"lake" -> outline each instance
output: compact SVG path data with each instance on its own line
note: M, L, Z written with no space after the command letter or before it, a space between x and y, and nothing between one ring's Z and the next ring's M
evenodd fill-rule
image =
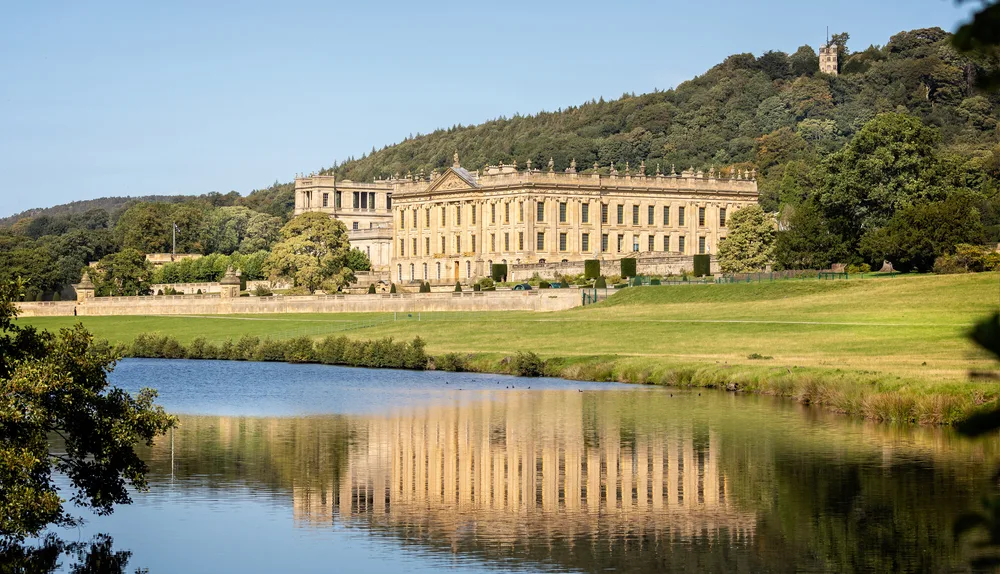
M98 532L112 535L115 548L132 552L128 571L147 567L152 572L428 572L446 569L467 572L547 571L564 572L916 572L964 570L965 559L952 542L951 524L960 513L975 508L999 460L996 441L968 441L948 429L888 426L856 420L774 398L640 386L458 373L371 370L312 365L210 361L124 360L112 375L112 383L134 392L145 385L160 389L160 403L180 417L179 427L140 453L150 464L150 489L108 517L90 517L84 528L58 531L66 539L83 540Z

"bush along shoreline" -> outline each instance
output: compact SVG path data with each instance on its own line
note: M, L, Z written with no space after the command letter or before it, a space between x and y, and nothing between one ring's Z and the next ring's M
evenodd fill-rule
M761 365L689 365L645 357L605 356L543 359L533 352L519 351L512 355L450 353L434 356L427 354L424 341L419 336L408 342L391 339L358 340L332 335L320 340L303 337L284 340L263 339L247 335L236 341L227 340L219 344L198 337L185 346L171 336L145 333L118 349L122 356L132 358L193 359L327 364L354 367L489 373L529 377L557 377L571 380L663 385L679 388L705 388L789 398L803 404L820 406L831 411L876 421L941 425L953 425L996 403L1000 396L1000 388L973 382L951 385L937 391L918 381L908 381L885 375Z

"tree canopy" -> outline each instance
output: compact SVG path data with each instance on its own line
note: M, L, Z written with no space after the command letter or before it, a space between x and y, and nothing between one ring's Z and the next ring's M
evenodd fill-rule
M295 287L301 287L311 292L321 288L328 291L336 291L353 280L353 272L347 265L350 251L346 227L343 222L318 212L306 212L292 219L281 230L281 239L275 246L264 264L264 270L271 278L291 278Z

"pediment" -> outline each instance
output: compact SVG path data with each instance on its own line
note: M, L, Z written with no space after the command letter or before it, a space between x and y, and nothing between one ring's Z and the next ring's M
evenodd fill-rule
M427 192L443 191L461 189L468 189L478 187L472 175L467 172L463 169L464 175L454 168L450 168L428 188Z

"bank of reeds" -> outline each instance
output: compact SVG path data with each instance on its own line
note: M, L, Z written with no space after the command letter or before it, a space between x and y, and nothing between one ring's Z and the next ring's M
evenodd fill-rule
M449 353L437 356L427 355L423 341L418 337L409 342L397 342L392 339L356 340L341 336L329 336L320 340L303 337L285 340L262 339L247 335L236 341L227 340L219 344L198 337L185 347L170 335L140 334L132 343L121 348L123 356L142 358L205 359L310 363L374 368L429 369L457 372L477 372L528 376L551 376L573 380L664 385L681 388L707 388L784 397L843 413L872 420L927 424L955 424L983 407L997 401L1000 391L994 383L973 381L937 385L874 373L812 368L724 364L690 365L672 363L665 358L604 356L541 359L536 353L519 351L511 355Z

